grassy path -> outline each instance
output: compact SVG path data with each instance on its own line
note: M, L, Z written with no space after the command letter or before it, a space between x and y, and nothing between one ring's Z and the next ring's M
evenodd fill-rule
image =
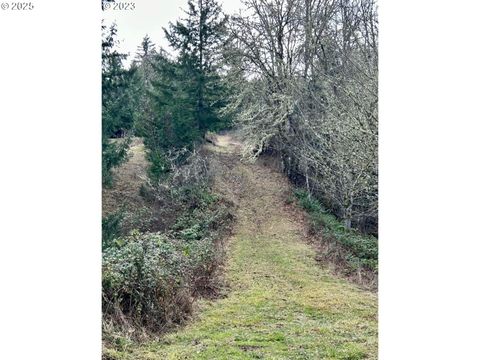
M217 154L228 168L218 180L219 184L229 185L234 182L240 185L237 211L238 221L228 249L229 256L226 266L226 279L231 287L226 298L213 301L202 300L198 314L187 326L175 333L169 334L159 342L152 342L135 349L131 355L132 359L349 359L377 359L377 305L376 296L333 276L321 269L314 259L314 250L303 241L304 227L299 211L292 205L286 205L285 200L289 191L289 185L283 176L260 164L245 164L240 162L228 138L222 138L224 154Z

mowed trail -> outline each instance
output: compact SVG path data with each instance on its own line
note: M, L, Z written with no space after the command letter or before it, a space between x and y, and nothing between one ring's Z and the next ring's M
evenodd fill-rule
M156 341L137 347L130 355L132 359L359 359L377 359L377 296L332 275L315 261L315 253L305 240L305 227L302 212L286 200L292 195L290 185L283 175L258 162L254 164L241 162L239 152L241 144L234 141L230 135L219 136L215 146L209 145L216 174L216 189L237 203L237 220L232 238L228 242L228 258L225 265L225 276L229 289L224 298L215 300L201 300L195 316L187 326Z

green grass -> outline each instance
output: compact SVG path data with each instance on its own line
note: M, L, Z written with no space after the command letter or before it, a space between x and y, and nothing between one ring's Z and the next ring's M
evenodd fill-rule
M353 229L348 229L333 215L326 210L318 200L308 196L307 192L303 190L297 190L295 194L299 201L299 204L308 212L313 229L337 243L347 251L347 261L354 267L363 266L371 270L376 271L378 267L378 240L375 236L364 235Z
M164 339L139 346L123 353L117 353L119 359L315 359L376 359L376 296L324 272L315 264L313 250L300 241L290 241L292 233L285 224L275 222L273 228L285 231L274 236L270 234L254 235L252 229L241 233L234 239L230 250L231 256L227 272L228 279L233 287L228 297L217 301L202 301L200 314L190 325L176 333L168 335Z
M283 176L257 164L238 163L232 171L219 174L231 185L235 179L242 182L241 195L236 213L237 222L227 250L228 258L225 265L225 280L229 287L224 298L213 300L197 300L198 309L188 325L158 339L142 343L123 342L123 348L107 349L104 356L108 359L134 360L151 359L191 359L208 360L223 359L227 360L240 359L315 359L334 360L377 359L377 298L375 294L333 275L330 271L318 265L315 259L316 250L304 241L305 227L290 206L284 206L285 196L290 190L288 182Z

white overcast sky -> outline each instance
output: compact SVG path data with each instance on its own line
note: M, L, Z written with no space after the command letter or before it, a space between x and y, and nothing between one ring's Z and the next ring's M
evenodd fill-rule
M168 43L164 37L163 27L168 27L168 22L173 22L184 15L182 9L187 9L187 0L122 0L118 2L135 3L135 10L114 10L110 9L103 12L106 25L110 25L115 21L118 26L118 40L120 40L119 48L122 52L130 54L129 63L134 56L137 48L144 36L148 34L155 44L168 50ZM241 0L219 0L225 13L230 14L237 12L241 5Z

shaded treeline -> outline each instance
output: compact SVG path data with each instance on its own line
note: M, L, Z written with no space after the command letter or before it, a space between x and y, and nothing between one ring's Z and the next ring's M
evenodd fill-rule
M229 24L232 41L228 54L232 67L238 71L232 79L238 81L238 92L231 98L230 109L237 111L237 120L242 126L248 146L248 156L255 157L266 151L276 152L282 157L284 169L294 182L306 188L309 194L318 198L349 227L353 226L369 233L377 233L377 185L378 179L377 156L378 139L377 90L377 18L375 0L245 0L242 16L234 16Z
M226 41L226 25L227 17L222 14L219 6L214 0L204 0L197 2L189 2L185 18L169 25L164 34L177 55L173 56L162 49L157 49L147 34L143 40L131 65L127 68L124 62L126 55L118 53L115 49L116 41L116 24L107 29L103 25L103 103L103 177L106 184L111 182L110 170L121 163L125 158L126 141L112 142L109 138L133 135L143 137L147 151L147 157L151 164L150 174L153 181L159 181L168 175L173 165L182 163L205 133L210 130L218 130L228 126L230 119L219 114L219 110L224 107L228 92L226 85L220 75L220 67L222 63L221 52Z

